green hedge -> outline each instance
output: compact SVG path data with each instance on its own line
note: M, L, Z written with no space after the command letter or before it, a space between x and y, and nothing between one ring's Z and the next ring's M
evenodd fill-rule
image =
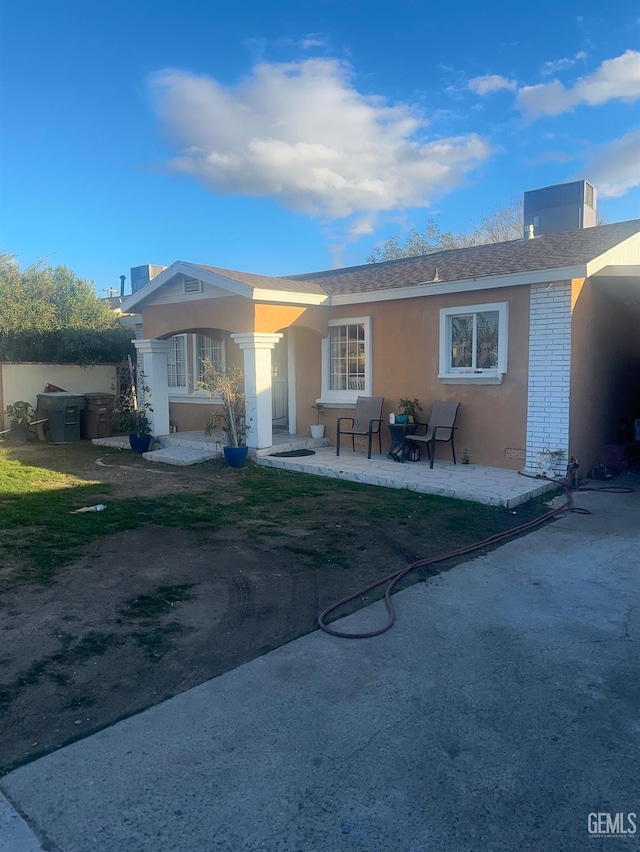
M135 348L131 342L133 335L133 329L119 327L105 330L67 329L56 331L20 330L0 335L0 361L58 363L66 363L84 365L104 363L118 363L130 355L135 358Z

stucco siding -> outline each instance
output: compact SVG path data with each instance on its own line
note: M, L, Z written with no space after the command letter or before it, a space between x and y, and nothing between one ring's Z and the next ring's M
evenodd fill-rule
M529 287L516 287L332 307L302 307L259 304L237 296L192 302L150 305L144 311L144 337L166 337L179 332L216 328L231 331L279 331L290 327L294 332L296 419L298 432L307 434L316 414L310 407L321 394L322 360L321 340L327 335L327 324L330 319L371 316L373 395L385 397L384 418L397 409L398 399L419 397L426 421L432 404L436 399L461 402L456 443L460 455L467 449L471 462L515 469L522 467L526 436L529 313ZM509 303L508 342L508 367L500 385L477 384L447 384L439 379L440 312L442 308L495 303ZM169 415L182 431L201 428L209 414L203 406L173 400ZM354 409L334 406L326 408L323 420L327 437L334 442L337 417L351 415ZM384 448L388 447L388 430L383 428ZM229 356L234 348L231 344L227 349Z
M434 400L461 401L455 449L461 454L466 447L472 463L492 465L516 469L523 466L522 458L508 451L525 450L527 391L529 300L528 287L514 287L477 293L415 298L382 303L378 302L325 309L327 318L370 316L373 341L373 395L385 397L384 417L396 410L398 399L405 397L420 399L425 421ZM509 302L508 368L501 385L448 385L438 379L439 359L440 308L487 303ZM306 430L313 414L310 408L314 393L319 395L321 382L320 338L309 334L297 337L296 348L298 384L298 415L299 431ZM334 442L337 417L352 414L354 409L330 407L323 419L328 439ZM383 428L383 445L388 448L388 430ZM304 323L304 315L296 323Z
M321 337L316 331L306 327L296 327L292 331L296 362L295 379L296 414L297 433L310 435L310 424L316 422L316 413L311 407L320 396L321 388ZM335 420L338 415L335 409L326 409L320 421L325 425L325 436L333 441L335 437Z
M255 318L254 303L242 297L232 296L230 297L195 301L165 305L150 305L144 309L143 333L145 338L162 338L186 331L204 328L215 328L232 332L254 331Z
M193 431L203 431L210 416L216 407L209 402L196 404L192 403L181 403L169 402L169 416L171 424L177 427L180 432Z

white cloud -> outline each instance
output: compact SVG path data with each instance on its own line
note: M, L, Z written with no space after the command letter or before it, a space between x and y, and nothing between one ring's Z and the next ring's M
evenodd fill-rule
M354 238L365 235L369 235L374 232L376 223L375 216L368 215L366 216L356 218L349 228L349 235Z
M579 51L573 58L566 57L558 60L548 61L544 63L540 71L543 76L547 76L567 69L576 64L576 62L583 60L587 57L587 53L583 51Z
M561 58L563 59L549 61L545 62L539 72L544 76L550 75L566 69L574 65L574 60L567 58Z
M589 179L598 189L599 197L618 197L623 195L634 187L640 186L640 129L629 132L620 138L601 147L599 151L593 156L587 170Z
M531 117L546 115L556 115L570 110L580 104L599 105L611 100L634 100L640 98L640 52L628 50L620 56L604 61L595 72L578 80L572 88L566 88L558 79L546 84L521 88L518 93L518 106Z
M303 50L307 50L314 47L323 47L327 45L328 41L328 37L324 34L310 33L298 43Z
M352 85L349 65L334 60L317 58L290 64L258 64L250 75L234 87L225 87L213 79L177 70L162 71L149 78L158 113L180 153L168 166L174 171L189 174L215 193L275 197L292 210L334 218L427 205L432 198L460 185L466 173L484 161L491 153L489 145L476 134L441 138L426 136L427 121L417 108L408 104L388 105L384 98L360 94Z
M481 96L503 89L511 90L515 90L517 84L515 80L508 79L499 75L486 75L473 78L467 83L467 88L475 92Z

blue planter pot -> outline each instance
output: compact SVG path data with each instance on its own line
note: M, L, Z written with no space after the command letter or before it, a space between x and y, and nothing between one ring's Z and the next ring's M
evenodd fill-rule
M149 451L152 438L152 436L148 434L139 435L137 434L130 434L129 439L130 447L134 453L141 454Z
M248 450L248 446L232 447L225 446L223 448L225 459L228 465L235 468L241 468L245 465L247 458Z

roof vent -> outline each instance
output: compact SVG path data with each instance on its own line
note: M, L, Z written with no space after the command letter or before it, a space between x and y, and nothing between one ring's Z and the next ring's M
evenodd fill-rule
M183 292L186 294L201 292L202 290L202 283L199 279L191 277L184 277L183 282Z
M524 239L529 240L533 240L535 237L534 228L534 224L528 224L525 227Z

